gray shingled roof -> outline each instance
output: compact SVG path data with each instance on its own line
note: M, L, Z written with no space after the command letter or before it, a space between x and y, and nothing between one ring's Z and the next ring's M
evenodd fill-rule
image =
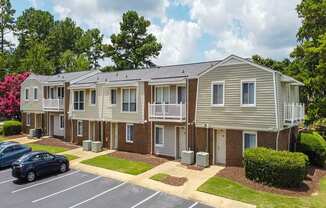
M50 76L48 80L46 81L49 82L68 82L78 78L85 75L90 72L92 71L81 71L79 72L62 73L59 74Z
M152 80L172 78L185 77L193 77L204 71L210 67L218 63L220 61L211 61L207 62L204 62L188 64L173 65L156 67L145 69L129 70L125 70L114 72L104 72L91 76L87 78L74 83L74 85L90 83L110 82L125 81L130 81L134 80L137 81L141 80L146 81Z

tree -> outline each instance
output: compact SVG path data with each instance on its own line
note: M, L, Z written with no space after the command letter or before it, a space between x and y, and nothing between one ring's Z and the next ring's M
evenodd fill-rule
M253 55L252 58L253 62L257 63L258 64L266 66L274 70L279 71L283 73L287 73L286 72L287 67L291 64L291 61L289 59L285 59L282 61L277 61L270 58L264 58L258 55Z
M116 69L120 70L125 69L132 69L149 66L151 63L151 58L154 58L158 56L162 47L161 43L158 43L155 36L151 34L148 34L147 29L150 25L150 21L146 20L143 16L138 16L137 12L133 11L129 11L124 13L120 25L120 33L111 35L111 43L105 47L106 55L112 59L115 64Z
M9 33L14 31L15 26L14 17L15 11L12 7L10 1L11 0L0 0L0 47L1 53L3 53L7 50L5 49L9 49L14 45L9 41L7 40L5 36Z
M63 69L64 72L73 72L80 71L89 70L90 66L90 63L87 58L86 55L82 54L83 55L77 55L72 52L73 51L68 50L61 54L59 61L61 69Z
M99 62L98 64L99 59L103 59L104 55L103 50L103 36L98 29L92 29L86 31L77 43L77 49L78 47L80 53L85 53L87 56L92 68L98 68L99 66Z
M53 64L49 59L49 48L43 43L35 43L27 52L26 56L22 61L22 67L36 74L40 74L47 75L51 74L54 72L54 68Z
M20 116L20 87L22 82L29 76L29 72L25 72L25 73L6 75L4 79L0 84L0 110L1 116L4 116L8 118L19 118Z

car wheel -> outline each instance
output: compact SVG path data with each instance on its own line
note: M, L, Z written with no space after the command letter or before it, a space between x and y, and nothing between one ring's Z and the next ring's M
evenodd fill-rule
M60 166L60 172L63 173L67 171L67 165L64 163L63 162Z
M33 182L34 181L36 177L35 172L31 171L29 173L28 171L26 178L28 182Z

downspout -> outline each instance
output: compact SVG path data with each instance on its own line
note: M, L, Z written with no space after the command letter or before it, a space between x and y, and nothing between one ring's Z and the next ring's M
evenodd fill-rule
M274 145L276 145L275 149L278 150L279 138L279 136L280 130L278 116L279 118L278 111L277 95L276 86L276 73L274 70L273 75L273 86L274 102L275 118L275 122L277 130L276 144Z
M208 148L209 144L209 128L207 123L206 125L206 147L205 151L208 152L209 152L209 146Z
M188 97L189 93L189 79L187 79L186 84L186 102L187 100L186 105L186 144L187 150L191 150L189 147L189 143L188 138L189 140L188 129L188 124L189 120L187 119L189 119L188 115L189 111L188 113L189 96ZM194 151L196 150L194 149L192 150Z
M154 145L153 141L154 137L153 139L153 123L151 119L150 124L150 134L151 150L151 154L154 154L154 147L153 143ZM153 103L153 86L149 85L150 87L150 103ZM147 116L148 117L147 120L149 119L149 114L151 109L149 109L149 103L146 105L148 105Z
M103 145L104 140L103 136L104 134L104 130L103 125L104 119L103 112L104 106L103 108L104 104L104 85L102 88L102 100L101 113L100 117L101 121L101 141Z

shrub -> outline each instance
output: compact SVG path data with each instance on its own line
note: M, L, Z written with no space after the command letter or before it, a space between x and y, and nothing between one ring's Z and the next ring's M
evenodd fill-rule
M307 174L309 161L307 156L302 153L293 153L285 151L277 151L270 149L259 147L261 148L249 149L245 150L244 159L245 173L247 178L251 180L269 185L280 187L295 187L299 186L304 179Z
M297 147L297 151L301 152L305 154L309 157L310 162L315 165L323 167L325 163L326 157L326 141L316 132L302 132L299 137L299 141Z
M4 136L6 136L15 135L20 133L22 129L22 125L21 122L13 120L9 120L11 121L5 121L3 125L3 132Z

